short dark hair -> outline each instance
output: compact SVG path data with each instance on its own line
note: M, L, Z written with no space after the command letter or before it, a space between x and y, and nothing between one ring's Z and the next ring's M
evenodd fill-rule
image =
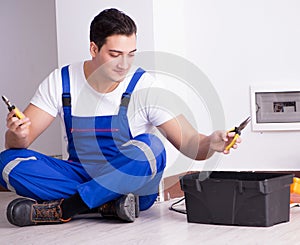
M128 16L124 13L114 8L106 9L101 12L95 17L91 23L90 28L90 42L94 42L98 46L99 50L105 43L107 37L114 35L124 35L129 36L133 34L136 34L137 30L135 22Z

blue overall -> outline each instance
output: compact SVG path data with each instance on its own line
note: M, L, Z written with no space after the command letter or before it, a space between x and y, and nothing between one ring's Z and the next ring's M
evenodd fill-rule
M132 138L127 117L127 110L131 95L138 81L144 72L141 68L137 69L121 99L118 115L87 117L72 116L71 109L71 99L68 66L62 68L63 95L62 95L65 125L68 139L69 160L56 159L28 149L8 149L0 154L0 170L2 174L0 178L0 184L20 195L33 198L37 200L50 200L66 198L78 192L85 203L91 208L97 207L109 201L131 192L139 196L140 210L144 210L152 206L157 196L158 188L165 166L166 156L164 146L158 137L152 134L142 134Z

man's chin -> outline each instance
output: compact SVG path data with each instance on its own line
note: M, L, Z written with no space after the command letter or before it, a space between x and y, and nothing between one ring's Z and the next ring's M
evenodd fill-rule
M121 82L126 78L127 74L127 73L118 74L120 73L116 74L113 75L115 76L112 76L113 81L116 82Z

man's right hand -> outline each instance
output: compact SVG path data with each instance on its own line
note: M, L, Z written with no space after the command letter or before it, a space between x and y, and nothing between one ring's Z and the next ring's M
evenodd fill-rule
M8 113L6 120L7 131L5 136L6 136L5 148L20 148L27 145L23 143L26 142L30 132L30 127L29 127L31 123L30 119L27 117L22 113L21 113L24 117L21 119L15 116L15 113L13 109L12 111Z
M28 136L29 130L29 126L31 123L30 119L25 116L21 111L21 113L24 117L21 119L15 116L15 113L13 109L7 116L6 123L7 128L17 136L17 137L22 138Z

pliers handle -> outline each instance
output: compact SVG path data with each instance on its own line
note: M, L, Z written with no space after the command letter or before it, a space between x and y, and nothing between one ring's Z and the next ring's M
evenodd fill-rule
M230 143L225 149L225 150L229 151L231 147L232 148L236 142L238 138L241 134L241 132L247 125L251 120L251 116L247 117L247 119L242 122L238 127L235 127L233 128L228 131L227 132L227 133L231 132L235 132L235 136L234 137Z
M241 133L238 129L237 127L234 128L228 131L228 133L231 132L235 132L235 135L230 144L226 146L228 147L225 148L226 151L230 151L228 150L233 147L233 146L236 142L236 141L240 135Z

